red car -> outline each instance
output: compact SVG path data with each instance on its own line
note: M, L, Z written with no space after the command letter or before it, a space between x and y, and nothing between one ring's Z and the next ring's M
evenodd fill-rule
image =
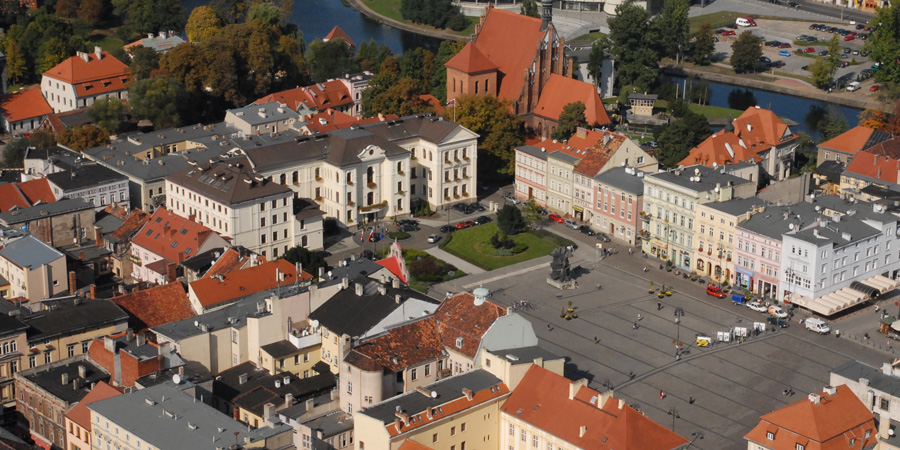
M812 47L808 47L804 49L803 48L803 52L808 53L814 53L815 51L816 50Z
M880 86L877 84L874 85L870 87L870 89L871 92L877 92L879 90Z
M787 48L791 48L792 47L790 43L782 43L777 47L783 49Z
M459 229L463 229L475 226L475 222L468 220L467 221L463 221L456 224L456 228Z
M721 289L713 285L708 285L706 289L706 293L717 298L722 298L726 297L726 294L721 291Z
M844 37L844 41L851 41L855 39L855 36L853 35L848 35Z
M737 33L733 30L724 30L722 33L723 36L731 36L736 34Z
M555 222L559 223L563 223L564 222L564 218L555 213L551 213L548 217Z

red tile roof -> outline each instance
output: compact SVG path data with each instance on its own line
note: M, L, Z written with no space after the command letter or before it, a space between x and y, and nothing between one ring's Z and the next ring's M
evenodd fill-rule
M293 263L280 259L252 267L231 272L221 275L222 279L216 278L206 278L190 283L190 289L203 307L207 307L239 298L258 292L276 288L279 284L276 280L276 271L283 275L280 285L288 285L297 282L296 275L296 268ZM303 270L300 281L311 280L312 276Z
M128 208L118 203L112 203L102 210L102 211L113 216L121 220L126 220L129 214ZM138 211L144 212L140 210L134 210Z
M580 387L576 395L570 398L571 381L562 376L533 364L501 408L502 412L580 448L596 450L611 449L670 450L686 444L688 440L656 423L623 402L610 397L601 405L597 405L603 400L598 392L586 387Z
M776 115L770 110L757 107L749 107L744 113L732 122L734 126L736 134L749 146L764 144L771 146L775 146L783 142L798 138L789 129L787 125Z
M804 445L806 450L841 450L849 448L866 448L876 442L877 432L872 413L846 385L836 386L836 392L833 396L823 392L809 395L818 395L820 400L817 405L808 398L802 398L791 404L760 417L760 423L746 434L744 438L774 450L795 450L798 443ZM767 438L767 433L773 433L773 440ZM850 445L851 438L856 440L854 445ZM868 430L870 436L867 440L865 435Z
M94 402L108 399L123 394L119 389L111 386L105 382L101 381L94 386L86 396L69 410L65 415L67 418L89 432L92 430L90 421L91 413L87 406Z
M401 445L397 450L434 450L433 448L411 440L407 439Z
M306 129L313 133L321 133L349 127L354 124L359 123L359 119L345 113L330 108L313 115L307 115L303 120L307 122Z
M361 343L351 351L345 359L346 363L367 371L380 371L384 370L394 372L410 367L441 358L443 351L440 333L436 322L433 317L428 317L387 330L387 333Z
M761 161L759 153L767 150L772 147L797 138L789 129L787 125L770 110L754 107L750 107L736 119L726 128L714 134L690 151L689 155L678 164L685 166L700 164L710 168L715 164L720 165L746 161ZM728 130L733 126L733 131Z
M391 438L395 437L402 433L407 433L415 429L419 429L471 408L484 405L501 397L506 396L510 392L508 387L505 383L501 383L495 386L490 386L480 391L472 392L472 399L462 396L456 399L440 405L442 412L429 418L425 411L408 413L411 415L415 413L416 421L407 425L400 422L398 427L396 422L385 425L385 428ZM423 395L418 393L408 395Z
M546 33L540 30L541 26L541 19L529 17L515 12L491 8L486 15L475 38L474 45L480 53L499 67L499 71L504 75L500 81L499 97L505 99L514 101L518 99L524 87L525 71L531 66L534 61L537 50Z
M534 110L534 114L553 120L557 120L567 104L581 101L585 106L585 117L588 124L594 126L602 126L611 122L595 86L592 84L555 74L551 74L541 93L540 98Z
M498 69L498 65L494 63L483 54L474 44L470 42L465 45L462 50L458 53L445 64L446 67L452 68L468 74L490 71Z
M862 176L880 180L886 183L893 184L898 182L898 171L900 171L900 158L888 156L882 156L871 153L867 150L858 152L844 171L848 175Z
M8 122L17 122L23 120L42 117L53 113L52 109L44 98L39 88L34 88L11 94L0 96L0 110Z
M248 254L243 254L234 248L227 248L222 254L212 265L207 271L202 278L210 278L215 275L223 275L240 269L246 265L255 256Z
M473 294L469 292L464 292L455 295L441 303L434 315L439 325L443 343L447 348L462 354L470 358L474 358L481 342L481 338L497 318L506 315L506 308L489 301L475 307ZM457 346L459 337L462 342Z
M408 284L409 275L400 245L395 241L391 246L390 254L385 258L375 262L384 267L401 281L405 284Z
M136 209L130 212L124 219L123 223L119 228L108 233L108 235L120 242L128 241L150 220L150 215L142 210ZM118 212L113 210L109 212L119 218ZM111 207L106 207L108 211Z
M862 126L857 126L833 138L819 144L819 146L843 152L854 154L863 149L864 145L875 130Z
M333 39L339 38L345 41L351 48L355 48L355 43L339 26L335 26L323 40L326 42Z
M174 282L113 298L112 300L129 314L129 326L137 331L189 318L195 316L183 285L179 282Z
M106 52L101 52L99 59L95 53L81 53L86 57L73 56L47 71L43 75L75 86L78 97L90 96L127 89L131 81L128 66Z
M876 155L883 156L889 156L893 158L900 158L900 138L892 138L866 148L863 151Z
M347 87L341 80L332 80L326 82L292 89L274 93L258 99L253 103L262 104L273 102L283 103L296 112L302 103L308 108L323 111L329 108L336 108L353 104L353 100Z
M575 146L583 145L583 148L587 148L587 152L574 168L574 171L581 174L589 177L593 177L599 173L607 164L612 157L625 142L628 139L623 135L607 131L601 132L581 129L579 128L574 136L568 140L568 144Z
M28 200L17 187L15 183L6 184L0 185L0 212L6 212L10 210L14 207L26 208L32 206Z
M728 133L723 130L709 137L696 147L690 150L689 155L682 160L678 165L689 166L699 164L710 168L715 164L720 166L745 161L759 162L761 158L756 154L760 151L767 150L772 147L765 144L752 148L747 148L741 145L741 139L733 133Z
M49 182L45 177L24 182L16 183L21 192L28 198L32 205L39 202L48 203L52 203L56 202L56 198L52 191Z
M168 260L179 263L188 258L197 254L198 250L209 237L216 233L202 225L179 216L160 206L133 239L132 243Z

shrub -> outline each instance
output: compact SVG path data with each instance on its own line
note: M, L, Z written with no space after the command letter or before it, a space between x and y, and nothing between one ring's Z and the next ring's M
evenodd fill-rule
M401 231L395 231L389 233L388 236L390 239L394 239L401 240L409 239L411 236L409 233Z

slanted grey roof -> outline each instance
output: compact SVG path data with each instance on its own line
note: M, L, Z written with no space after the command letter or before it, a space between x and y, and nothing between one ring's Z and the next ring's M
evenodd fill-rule
M831 370L830 372L851 380L857 381L862 378L868 380L868 386L873 389L893 395L900 395L900 377L892 376L884 373L879 369L858 361L852 360Z
M108 399L95 402L88 405L89 409L105 417L137 438L161 450L177 449L212 450L230 446L237 440L243 444L245 437L254 442L285 432L290 433L292 428L280 422L272 428L266 426L253 430L201 401L197 401L181 389L186 385L174 385L171 381Z
M840 177L846 167L844 163L833 161L825 161L815 169L814 174L824 176L830 182L836 184L840 184Z
M794 205L780 206L767 206L764 211L753 215L747 220L737 225L737 228L745 229L751 232L772 238L780 243L782 235L790 231L789 224L792 223L808 224L815 220L818 216L812 205L808 203L803 202Z
M53 203L44 203L30 207L12 210L0 214L0 223L7 225L17 224L31 221L40 218L45 218L95 208L90 202L82 198L63 198L58 201Z
M751 181L732 175L727 172L723 173L718 169L697 165L677 170L671 170L647 175L646 177L673 184L697 192L705 192L714 189L718 183L725 187L728 182L732 182L735 186L747 183L751 183ZM699 182L691 181L691 177L695 177L696 171L699 171L700 178Z
M120 324L124 326L128 319L127 313L116 305L113 301L106 299L100 299L80 300L76 305L74 296L69 298L48 300L47 304L50 309L28 314L21 315L19 319L29 325L28 342L40 342L54 337L92 329L98 329L104 326Z
M263 177L254 172L245 156L223 161L201 164L181 172L170 175L167 180L177 185L201 195L215 200L226 205L235 205L275 197L279 198L291 196L292 190L275 182L269 177Z
M737 216L752 211L755 206L766 205L767 201L754 197L741 199L735 199L719 202L713 202L705 204L704 206L732 216Z
M46 176L48 181L66 191L74 191L120 181L126 180L127 177L108 168L97 164L79 164L66 171L53 173Z
M279 358L284 357L297 352L300 350L293 344L286 340L283 340L262 346L261 349L266 352L274 358Z
M598 174L594 178L595 181L635 195L643 195L644 185L644 177L645 173L632 168L627 170L623 167L616 167Z
M570 164L575 164L582 159L561 151L556 151L549 154L548 157L549 158L555 159L566 162Z
M532 364L538 358L542 358L544 361L560 359L561 357L538 346L525 347L509 349L493 350L488 350L489 353L505 359L513 365L524 364Z
M0 249L0 256L21 268L28 268L35 269L65 257L62 253L39 239L29 235L12 241L6 244L6 246Z
M520 151L534 157L541 159L546 160L548 154L545 149L540 148L530 145L523 145L516 148L516 150Z
M272 294L269 290L255 293L235 302L224 308L186 319L151 328L152 331L173 341L180 341L187 338L207 333L194 324L195 321L206 326L209 331L230 327L240 328L246 325L248 316L260 316L269 314L264 309L260 311L258 304Z
M236 119L245 122L251 126L261 124L284 120L298 120L300 115L286 106L282 106L279 102L270 102L262 104L251 104L247 106L228 110L227 113L233 114Z

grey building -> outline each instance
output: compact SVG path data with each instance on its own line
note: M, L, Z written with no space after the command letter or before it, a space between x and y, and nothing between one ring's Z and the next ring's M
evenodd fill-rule
M129 185L127 177L106 167L90 162L80 161L66 170L45 175L57 199L65 197L72 198L83 198L94 206L95 211L99 211L112 203L118 203L129 204Z

